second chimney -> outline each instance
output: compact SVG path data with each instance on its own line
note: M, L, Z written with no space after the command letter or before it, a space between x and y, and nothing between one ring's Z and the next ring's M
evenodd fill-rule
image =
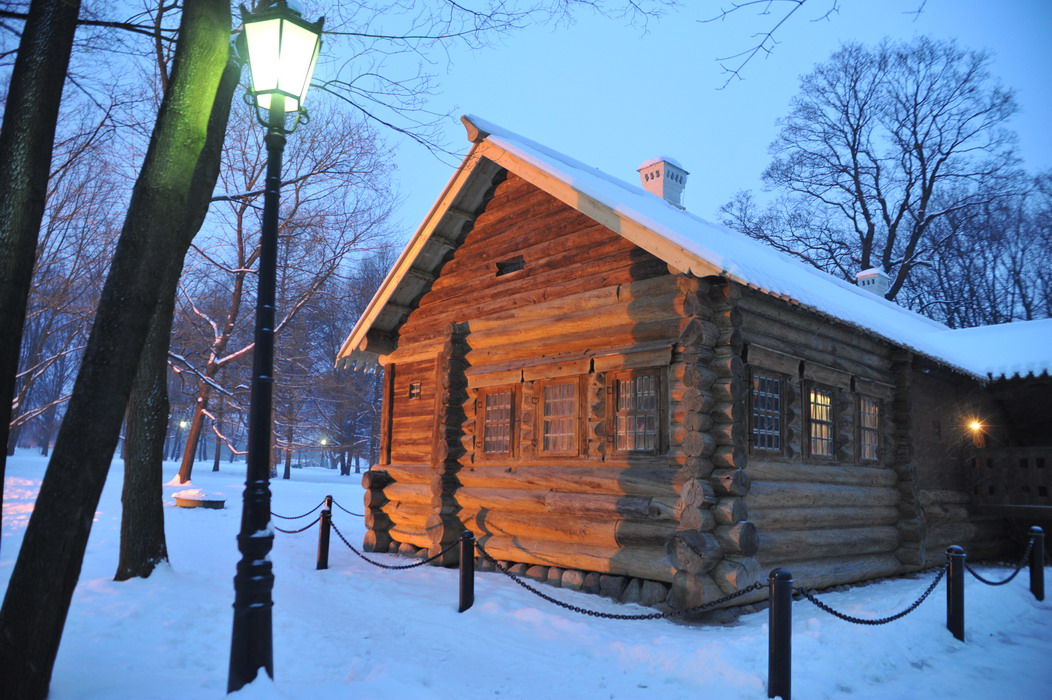
M880 268L871 268L863 271L856 274L856 283L859 287L868 291L884 299L890 287L890 276Z
M662 198L671 204L681 209L685 208L682 203L683 194L688 173L678 162L671 158L663 156L646 161L637 169L640 175L641 183L646 190Z

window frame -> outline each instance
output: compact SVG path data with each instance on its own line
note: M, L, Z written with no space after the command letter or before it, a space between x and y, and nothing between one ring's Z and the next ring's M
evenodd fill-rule
M884 412L883 402L879 397L864 393L858 393L856 402L857 418L857 430L856 443L858 447L858 462L866 464L876 464L882 462L883 454L882 435ZM876 409L876 426L871 428L865 426L863 407L863 401L872 401ZM864 438L868 431L875 436L875 457L869 459L865 455L865 445Z
M787 454L787 425L788 414L787 407L789 395L789 377L784 373L770 370L760 366L750 366L748 373L748 388L747 405L748 427L748 444L749 452L758 456L780 457ZM757 447L755 437L756 424L755 419L755 396L754 381L758 376L771 380L778 380L780 384L778 416L778 448Z
M519 383L478 388L475 399L476 412L475 453L476 459L489 460L498 460L514 458L518 455L519 430L518 426L521 408ZM485 451L486 410L486 399L490 394L511 393L509 424L509 444L507 452L489 452Z
M665 373L661 367L608 371L606 381L607 386L606 417L609 428L607 438L610 453L621 457L656 456L664 454L668 445L666 384ZM631 410L622 411L618 409L620 395L619 382L627 380L634 381L641 376L652 376L655 380L655 406L653 410L655 421L655 443L653 449L618 449L617 417L621 415L638 415L642 412Z
M835 461L837 457L837 431L839 422L837 413L838 387L811 381L804 384L804 395L806 408L804 437L805 443L805 453L810 459L826 462ZM813 425L816 421L813 415L814 402L812 400L812 391L820 391L829 394L829 421L817 421L829 424L829 454L815 454L814 449L814 442Z
M541 380L536 383L535 395L537 400L535 432L536 438L536 448L535 453L537 457L577 457L581 455L584 441L582 434L583 410L583 403L582 376L577 374L572 376ZM574 396L573 404L574 412L570 417L573 425L572 434L574 446L569 450L550 450L545 448L545 392L549 386L568 385L573 386Z

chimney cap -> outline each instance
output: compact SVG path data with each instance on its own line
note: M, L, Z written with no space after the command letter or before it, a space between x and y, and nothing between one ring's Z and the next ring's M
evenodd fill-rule
M885 298L890 288L890 276L881 268L870 268L859 272L855 274L856 283L859 287L880 297Z

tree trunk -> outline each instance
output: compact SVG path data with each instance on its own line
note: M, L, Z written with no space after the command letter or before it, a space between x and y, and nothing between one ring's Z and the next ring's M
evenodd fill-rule
M193 466L205 418L204 412L207 408L207 403L209 395L207 389L202 389L194 414L187 432L187 437L183 452L182 461L178 475L180 483L186 483L191 480Z
M286 434L287 445L284 451L285 453L283 479L285 480L289 480L291 475L291 469L292 449L294 432L292 420L290 419Z
M10 81L0 136L0 161L4 167L4 176L0 181L0 328L5 329L0 335L0 445L7 447L12 404L20 355L22 333L40 226L43 215L55 133L63 84L68 66L80 4L80 0L34 0L30 6ZM6 469L6 456L13 453L12 445L0 455L0 485ZM0 513L2 509L2 496L0 492Z
M212 102L229 55L230 4L219 0L186 0L184 6L170 87L164 96L144 162L136 184L66 414L15 564L0 615L0 685L10 697L45 698L73 591L77 583L92 522L116 444L141 353L160 294L158 282L172 261L184 252L186 212L199 179Z
M223 405L221 402L217 415L217 432L213 460L213 472L218 472L220 465L221 448L223 443L220 434L223 430Z

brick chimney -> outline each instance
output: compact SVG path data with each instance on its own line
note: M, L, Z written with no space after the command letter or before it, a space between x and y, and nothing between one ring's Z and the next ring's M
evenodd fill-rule
M682 199L688 173L674 158L663 156L646 161L636 170L639 172L642 186L648 191L662 198L671 204L681 209L685 208L682 203Z
M871 268L855 274L857 285L862 288L884 299L890 287L890 277L880 268Z

